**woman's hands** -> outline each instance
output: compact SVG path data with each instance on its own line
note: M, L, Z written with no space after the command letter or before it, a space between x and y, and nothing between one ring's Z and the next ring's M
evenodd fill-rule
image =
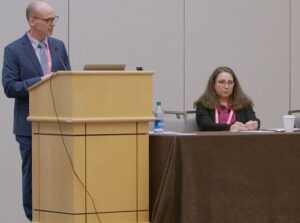
M241 122L235 122L235 123L231 125L230 130L231 131L247 131L256 130L258 127L258 122L256 121L250 121L252 120L249 121L245 124Z
M257 130L258 126L258 122L256 121L250 121L252 120L249 121L245 124L248 130Z

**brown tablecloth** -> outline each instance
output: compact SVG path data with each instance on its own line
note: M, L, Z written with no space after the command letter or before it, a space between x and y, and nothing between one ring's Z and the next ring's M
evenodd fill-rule
M152 213L151 223L232 223L300 223L300 133L216 133L201 133L197 135L150 135L150 209Z

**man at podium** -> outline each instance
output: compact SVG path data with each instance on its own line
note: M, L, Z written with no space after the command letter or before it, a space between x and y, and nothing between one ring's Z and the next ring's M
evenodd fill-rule
M70 63L64 43L60 40L51 37L55 25L59 17L55 14L54 10L47 2L39 0L34 0L29 3L26 9L26 15L29 26L29 30L22 37L7 45L4 50L4 58L2 74L2 82L5 93L9 98L15 98L14 117L14 122L13 131L19 144L22 161L22 177L23 205L26 216L31 222L32 219L32 159L31 152L32 148L31 125L27 120L29 113L29 99L28 88L39 81L51 75L51 73L61 70L70 70Z

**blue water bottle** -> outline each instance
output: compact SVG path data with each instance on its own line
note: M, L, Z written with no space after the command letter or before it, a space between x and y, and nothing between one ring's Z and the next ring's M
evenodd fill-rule
M154 111L155 116L154 127L154 132L156 133L160 133L161 135L164 131L164 115L163 110L161 104L160 100L159 102L158 100L156 103L155 113Z

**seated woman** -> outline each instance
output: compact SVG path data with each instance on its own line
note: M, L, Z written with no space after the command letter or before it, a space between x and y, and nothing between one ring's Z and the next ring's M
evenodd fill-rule
M200 130L209 131L240 131L255 130L260 127L260 120L255 115L253 108L253 102L243 91L233 70L228 67L217 67L210 77L205 91L199 99L193 103L196 110L196 120Z

